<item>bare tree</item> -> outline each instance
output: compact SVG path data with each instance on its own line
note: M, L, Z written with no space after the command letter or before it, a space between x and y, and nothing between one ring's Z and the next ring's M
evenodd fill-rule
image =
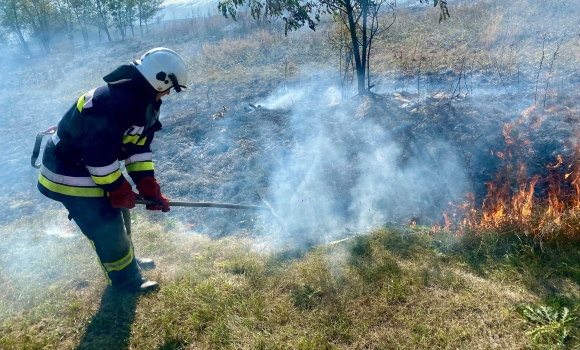
M380 0L369 3L364 12L359 14L362 19L362 24L360 20L355 21L355 29L357 33L357 45L360 46L361 60L361 68L366 69L366 89L368 92L372 88L370 72L370 61L373 41L376 37L384 32L394 24L396 19L395 12L395 3L391 0ZM340 23L339 29L336 33L337 37L331 39L335 47L339 47L339 50L347 50L347 54L345 57L344 73L346 78L348 73L350 64L353 61L355 49L356 45L352 45L352 33L349 26L347 13L342 12L334 18ZM381 7L385 4L389 6L392 16L389 20L381 11ZM385 25L381 25L382 18L389 23ZM350 35L350 41L345 39L345 35ZM349 30L345 33L345 28ZM342 61L341 63L341 72L342 70ZM356 77L360 77L359 73Z

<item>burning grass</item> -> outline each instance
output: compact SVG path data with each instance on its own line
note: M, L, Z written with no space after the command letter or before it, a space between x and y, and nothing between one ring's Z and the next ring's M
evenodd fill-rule
M466 229L482 233L492 230L508 233L523 233L541 241L578 241L580 237L580 147L570 147L576 150L569 153L570 161L568 161L560 154L556 155L553 163L546 164L542 172L530 176L526 164L529 160L526 154L529 150L531 142L520 133L517 142L513 135L512 126L520 124L521 119L512 124L504 124L503 131L505 148L501 151L491 151L492 155L498 158L500 165L495 177L485 183L487 190L480 209L476 209L476 196L468 193L466 201L449 212L444 213L445 228L461 232ZM527 115L530 111L524 111L523 115Z

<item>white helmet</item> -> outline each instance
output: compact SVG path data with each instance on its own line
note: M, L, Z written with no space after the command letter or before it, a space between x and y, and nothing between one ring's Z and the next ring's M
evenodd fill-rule
M147 52L139 59L131 62L146 79L155 90L159 92L165 92L174 86L176 93L186 89L187 79L187 68L183 59L175 52L166 48L159 47L152 49Z

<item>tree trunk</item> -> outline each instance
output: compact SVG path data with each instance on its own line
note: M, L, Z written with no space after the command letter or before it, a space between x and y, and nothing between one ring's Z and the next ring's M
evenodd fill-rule
M46 8L46 4L44 0L34 0L30 2L29 6L25 8L28 17L29 23L32 27L33 33L36 37L42 50L46 55L50 54L50 40L51 38L49 22L49 15Z
M10 9L12 10L14 18L14 28L20 42L23 48L26 55L30 57L31 55L30 49L23 35L21 28L20 22L18 19L18 13L16 8L16 4L13 0L10 4Z
M108 38L109 42L113 41L112 40L109 32L107 26L107 22L102 4L101 5L101 0L96 0L95 3L96 3L98 12L99 12L99 16L101 20L103 29L105 32Z
M350 1L346 1L345 7L348 20L349 24L349 28L353 49L357 78L358 93L361 95L365 94L365 70L361 61L360 47L356 31L356 24L354 20L354 11L352 5Z
M140 1L137 1L137 15L139 19L139 25L141 36L144 36L143 29L143 7L142 0L138 0Z
M19 30L17 30L17 34L20 42L24 50L26 55L30 57L31 55L30 49L21 31Z
M83 38L85 48L89 46L89 39L87 27L86 22L80 17L78 9L75 9L74 12L76 19L77 22Z
M371 86L370 67L370 59L372 43L372 36L369 40L369 42L367 48L367 56L366 75L367 85L367 89L370 93Z
M142 22L141 11L139 11L139 25L141 36L144 36L142 24L143 20Z
M361 61L363 76L363 86L366 73L367 61L368 60L367 51L368 42L367 37L367 24L369 5L369 0L361 0L362 14L363 23L362 26L362 44L361 57L362 55Z

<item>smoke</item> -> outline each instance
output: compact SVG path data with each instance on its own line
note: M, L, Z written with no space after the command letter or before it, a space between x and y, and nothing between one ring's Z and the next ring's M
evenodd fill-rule
M417 155L403 168L396 162L396 155L401 152L392 144L388 144L376 150L365 150L365 154L361 158L361 163L367 164L352 191L355 201L348 207L358 220L356 226L358 230L369 229L386 222L414 221L420 224L432 224L441 219L441 214L447 201L452 201L459 198L467 192L467 176L460 160L449 146L444 143L439 143Z
M358 109L356 101L341 101L341 89L319 78L325 74L319 74L316 79L278 91L258 104L265 109L291 109L288 138L292 140L292 145L277 155L279 165L272 173L269 179L268 197L273 207L282 221L287 234L279 244L317 244L331 241L342 237L375 229L389 222L406 223L413 221L419 224L431 225L442 218L442 210L447 202L458 198L467 192L467 177L465 169L453 148L443 141L430 142L427 147L419 140L401 142L396 133L401 130L389 126L403 123L398 115L389 114L379 109L373 109L373 105L382 103L364 99ZM354 117L363 114L361 110L367 110L365 117Z
M0 301L0 318L7 317L28 308L36 306L53 298L58 299L62 294L71 290L82 289L91 281L102 281L102 273L96 262L95 255L90 245L73 222L69 222L64 211L45 210L45 212L16 221L0 228L0 235L3 243L0 247L0 293L3 297Z

